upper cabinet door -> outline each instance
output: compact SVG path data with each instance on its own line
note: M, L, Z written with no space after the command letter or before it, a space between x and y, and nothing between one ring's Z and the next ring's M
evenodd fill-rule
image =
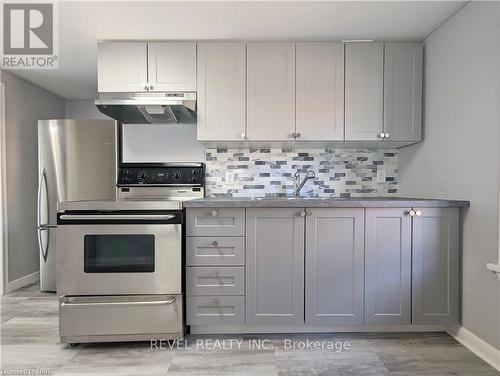
M150 91L196 91L196 43L176 42L165 42L161 43L148 43L148 80L150 87Z
M423 208L418 210L421 214L413 217L412 308L412 323L419 325L454 325L458 324L459 299L459 208Z
M247 48L247 135L249 140L293 140L295 131L295 43L248 43Z
M140 42L99 42L97 46L98 60L98 92L141 92L146 91L147 77L147 44Z
M388 140L401 141L421 141L421 135L422 87L422 45L417 43L385 43L384 99L384 132L389 134Z
M383 325L388 324L409 325L411 320L410 308L411 304L411 218L407 213L409 209L397 208L367 208L365 222L365 323Z
M197 135L198 141L219 140L245 140L245 93L246 87L245 83L246 71L246 48L244 43L198 43L197 84L198 92Z
M383 43L353 43L351 44L346 44L345 77L345 140L377 140L383 128Z
M344 136L344 45L340 43L296 43L296 131L298 140L343 140Z

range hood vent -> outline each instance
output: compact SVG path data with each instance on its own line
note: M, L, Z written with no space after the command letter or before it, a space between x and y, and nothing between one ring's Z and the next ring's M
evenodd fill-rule
M196 123L197 119L196 114L196 93L100 93L99 99L94 102L99 110L106 115L124 124L165 124Z

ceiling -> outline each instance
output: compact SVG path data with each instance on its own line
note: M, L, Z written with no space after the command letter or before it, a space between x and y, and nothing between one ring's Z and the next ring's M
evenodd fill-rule
M95 99L97 90L96 73L96 40L111 39L196 39L293 40L312 40L371 39L379 40L421 41L466 2L458 1L393 1L385 2L369 1L365 2L303 1L294 2L282 1L230 1L226 2L200 1L67 1L59 3L59 70L17 70L12 72L66 99L77 100Z

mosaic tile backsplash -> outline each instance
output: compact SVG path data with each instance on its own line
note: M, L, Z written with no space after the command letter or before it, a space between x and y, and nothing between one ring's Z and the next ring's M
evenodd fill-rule
M211 197L277 197L292 196L294 191L294 173L299 170L302 178L310 169L316 173L316 178L307 182L301 192L301 196L314 197L386 197L397 196L398 155L397 150L389 149L378 150L368 149L344 149L322 148L307 149L299 148L242 149L220 148L218 149L205 149L206 175L206 196ZM377 183L377 172L380 168L385 170L386 177L383 183Z

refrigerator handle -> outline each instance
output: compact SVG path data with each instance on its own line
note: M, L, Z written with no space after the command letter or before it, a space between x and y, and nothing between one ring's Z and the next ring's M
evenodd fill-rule
M48 231L48 228L44 227L40 227L42 228L37 229L38 237L38 244L39 250L42 255L45 262L47 261L48 253L49 238L47 238L45 249L44 248L42 242L42 231Z
M45 168L43 168L40 176L38 189L37 202L37 224L39 227L47 224L41 224L41 207L42 201L41 203L42 197L42 190L45 185L45 192L47 192L46 175Z

